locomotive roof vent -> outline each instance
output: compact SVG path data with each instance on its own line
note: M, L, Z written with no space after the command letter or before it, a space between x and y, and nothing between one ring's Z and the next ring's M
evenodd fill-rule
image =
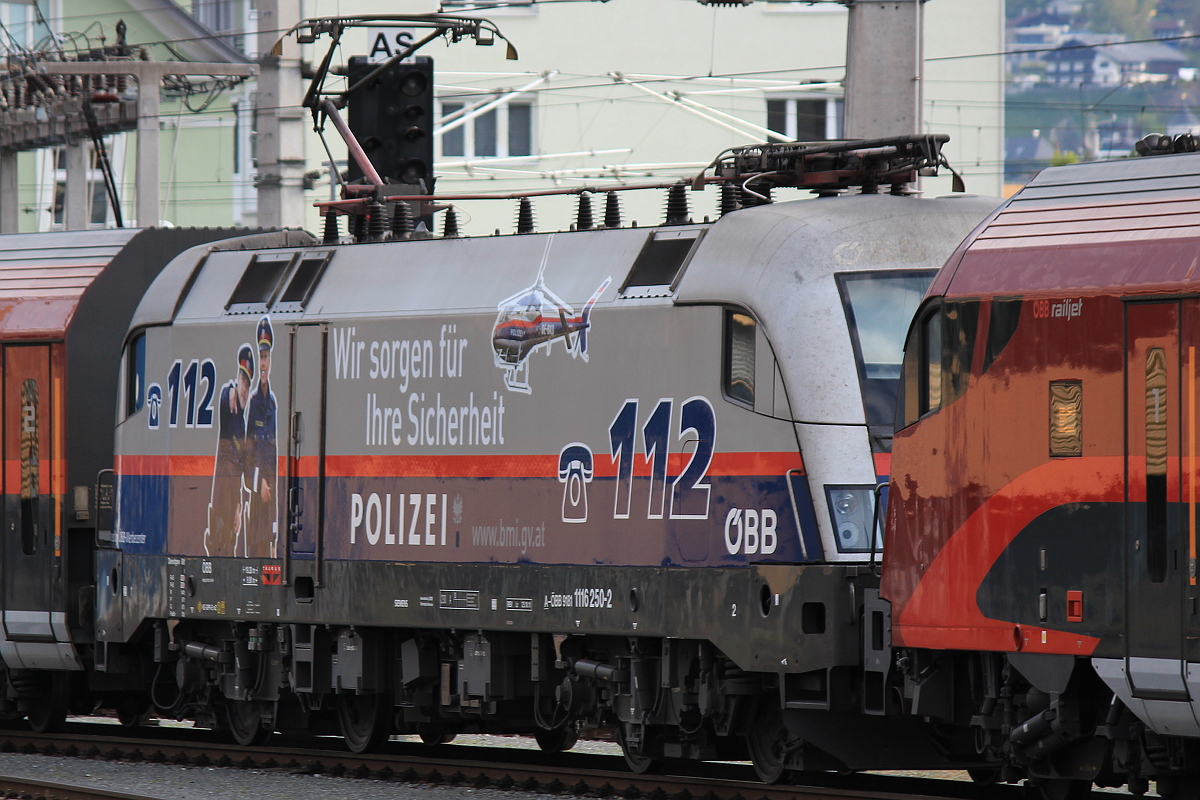
M274 253L272 254L257 254L252 257L226 305L226 310L230 313L262 313L267 311L293 259L293 253Z
M256 254L252 257L227 303L226 312L230 314L259 314L268 312L302 312L331 259L333 250L312 252Z
M697 226L654 230L649 235L619 293L620 298L669 296L674 290L687 264L707 229Z

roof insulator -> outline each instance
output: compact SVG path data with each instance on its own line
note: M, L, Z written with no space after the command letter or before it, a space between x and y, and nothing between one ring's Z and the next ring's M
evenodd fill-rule
M739 209L740 206L738 194L738 190L735 184L727 182L721 185L720 189L719 212L719 216L723 216Z
M367 233L367 219L365 214L361 213L354 213L352 217L351 229L355 242L362 242L366 241Z
M743 208L747 208L769 204L773 202L771 196L771 188L770 184L763 181L757 181L752 183L748 183L743 186L741 193L741 204Z
M616 191L607 192L604 222L604 228L620 228L622 223L619 197Z
M594 228L591 200L588 192L581 192L579 195L576 226L576 230L590 230Z
M368 204L367 215L367 232L368 236L371 241L381 241L388 230L388 221L385 206L378 199L374 199Z
M392 235L394 239L408 239L414 230L414 223L412 211L407 201L400 200L394 204L391 226Z
M457 215L453 206L446 209L444 220L443 238L458 238L460 235Z
M332 210L325 213L323 237L323 243L328 244L334 244L338 243L340 236L338 218L338 214Z
M533 233L535 228L533 208L531 200L527 197L522 197L519 201L518 213L516 223L518 234L526 234Z
M685 183L681 182L670 187L667 200L665 225L681 225L690 223L687 195L687 187Z

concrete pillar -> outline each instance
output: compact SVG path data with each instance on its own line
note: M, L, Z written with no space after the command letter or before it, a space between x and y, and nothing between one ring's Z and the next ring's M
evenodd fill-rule
M308 113L300 105L303 98L303 83L300 71L300 49L293 36L283 39L281 55L273 55L272 51L281 32L288 29L301 19L299 0L258 0L258 32L259 71L257 87L256 135L257 149L257 223L264 227L303 227L306 211L303 191L305 122Z
M85 141L76 141L65 146L65 169L66 175L64 195L64 229L69 231L86 230L90 225L88 168L89 144Z
M159 116L161 76L158 72L143 68L138 75L136 170L136 227L158 226L160 218L159 198L160 188L159 165Z
M2 152L0 156L0 234L15 233L19 232L19 191L18 168L18 154L14 152Z
M872 138L919 133L922 129L923 37L923 0L856 0L849 5L845 99L845 138Z

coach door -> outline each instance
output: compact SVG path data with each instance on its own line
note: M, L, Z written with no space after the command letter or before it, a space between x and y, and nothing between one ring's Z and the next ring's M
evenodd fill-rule
M1188 574L1187 506L1182 504L1181 461L1186 421L1182 412L1195 413L1184 394L1187 374L1196 368L1180 349L1180 302L1126 304L1126 481L1127 497L1125 527L1127 669L1135 695L1154 700L1188 699L1183 674L1183 612Z
M290 401L287 473L288 477L288 555L291 572L297 575L310 575L319 586L319 573L292 561L315 560L314 568L319 570L322 538L322 523L324 514L326 365L328 349L328 333L325 325L297 325L290 328Z
M4 559L3 591L5 632L10 641L54 641L50 612L55 550L58 545L53 525L55 514L51 472L58 466L53 452L57 402L51 382L51 347L46 345L10 346L3 347L3 431L5 468L4 473L3 541Z

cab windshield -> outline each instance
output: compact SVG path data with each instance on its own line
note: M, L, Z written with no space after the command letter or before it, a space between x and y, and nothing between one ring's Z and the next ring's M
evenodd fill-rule
M853 345L866 416L873 448L877 452L890 452L895 416L895 403L903 358L904 342L909 325L937 270L911 270L904 271L841 273L836 276Z

